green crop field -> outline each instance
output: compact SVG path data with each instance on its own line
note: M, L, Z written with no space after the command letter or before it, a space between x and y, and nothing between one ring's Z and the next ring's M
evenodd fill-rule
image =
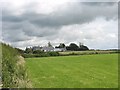
M118 55L116 54L101 54L99 55L91 55L73 56L67 56L51 57L33 58L26 58L27 71L29 75L29 79L31 80L33 87L38 88L117 88L118 86Z

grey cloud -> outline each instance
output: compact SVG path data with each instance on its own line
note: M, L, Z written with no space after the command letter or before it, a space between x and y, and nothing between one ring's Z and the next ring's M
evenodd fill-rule
M20 22L24 20L24 17L17 15L12 14L12 12L8 10L3 8L2 11L2 21L7 22Z
M81 2L119 2L119 0L81 0Z
M41 37L50 36L57 33L59 31L55 29L58 29L56 28L46 28L48 27L44 28L46 27L42 28L44 27L39 27L35 25L25 21L23 22L16 23L10 22L12 23L7 22L3 22L3 25L2 30L3 28L2 32L2 36L4 41L16 42L30 40L34 37Z
M6 41L17 44L19 42L24 41L31 40L35 37L38 38L42 38L49 41L56 40L57 42L57 39L63 41L67 43L67 42L76 41L80 41L78 40L84 41L83 38L85 39L89 39L90 40L94 38L91 33L89 36L89 33L84 35L81 39L77 39L79 35L70 34L67 32L66 34L64 30L64 32L60 33L63 26L67 26L77 24L85 24L89 23L93 21L97 18L104 18L107 20L113 19L113 18L117 17L117 4L115 3L93 3L95 2L86 3L88 2L82 3L74 2L76 3L68 3L67 6L63 7L57 8L54 12L47 14L36 13L28 8L33 6L29 5L25 8L25 12L21 13L23 14L17 15L13 14L9 9L5 9L4 8L2 17L3 25L3 40ZM25 42L24 45L26 45ZM86 31L85 33L87 33Z
M19 22L23 20L23 19L19 17L14 15L10 15L8 16L3 14L2 21L13 22Z
M3 30L2 34L2 38L4 41L11 42L15 42L24 41L32 39L26 35L20 30L19 31L15 30L17 31L12 31L14 32L10 31L4 32Z
M111 6L117 4L117 2L111 2L108 1L104 2L91 2L93 3L89 2L79 2L85 5L96 6Z
M59 10L52 13L48 15L44 15L38 14L32 15L33 18L29 17L32 16L28 14L27 17L28 17L30 22L39 26L44 27L60 27L65 25L78 24L88 23L95 19L95 18L102 17L103 17L107 19L112 19L113 17L117 17L117 4L111 3L108 4L102 3L98 5L96 5L96 4L92 2L92 4L94 4L93 6L91 5L82 4L81 2L81 4L75 3L70 4L66 10Z
M118 19L120 19L120 1L118 4Z
M59 9L52 13L46 15L42 14L38 14L34 12L27 12L27 11L20 16L10 15L7 13L6 12L4 16L3 17L3 21L19 22L22 21L26 20L33 24L37 25L41 27L60 27L64 25L77 24L81 24L90 22L96 18L99 17L104 17L108 19L110 19L116 16L117 12L117 6L116 6L117 4L110 2L112 3L99 3L89 2L91 3L85 2L87 3L83 2L85 3L72 3L68 4L67 9L65 10L59 10ZM28 9L29 11L29 8Z

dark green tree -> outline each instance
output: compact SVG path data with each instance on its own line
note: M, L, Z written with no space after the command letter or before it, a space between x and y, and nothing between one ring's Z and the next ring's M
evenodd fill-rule
M44 53L44 52L40 50L36 50L32 52L34 53L32 54L40 54Z
M52 47L52 46L50 42L48 42L48 47Z
M67 50L75 51L78 51L79 49L79 48L75 43L71 43L67 48L66 46Z
M25 51L25 53L29 53L27 54L32 53L32 48L26 48Z
M83 45L78 49L82 51L88 50L90 49L86 46Z
M59 43L61 44L57 47L61 48L65 48L65 44L63 43Z

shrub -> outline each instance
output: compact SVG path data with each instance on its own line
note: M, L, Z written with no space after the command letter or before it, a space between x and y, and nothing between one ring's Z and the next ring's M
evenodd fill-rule
M57 52L46 52L50 55L48 56L59 56L59 53Z
M59 56L59 52L42 52L38 54L23 54L22 56L26 58L39 57L44 57L55 56Z
M73 52L68 55L79 55L79 53L75 53Z
M34 53L32 54L40 54L44 53L44 52L40 50L36 50L32 52Z

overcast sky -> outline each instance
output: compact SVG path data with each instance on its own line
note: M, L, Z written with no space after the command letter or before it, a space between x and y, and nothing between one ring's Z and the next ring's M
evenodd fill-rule
M30 46L34 46L38 45L42 46L47 45L48 41L52 43L50 44L57 45L60 43L64 43L67 45L72 42L79 44L79 42L81 42L88 46L91 49L104 49L117 48L118 46L118 5L117 0L102 0L105 2L95 2L100 0L92 0L88 2L85 0L3 0L0 6L2 7L2 19L0 19L0 23L2 23L2 27L1 25L0 28L2 28L2 37L1 41L8 43L15 47L17 47L23 49L26 47Z

